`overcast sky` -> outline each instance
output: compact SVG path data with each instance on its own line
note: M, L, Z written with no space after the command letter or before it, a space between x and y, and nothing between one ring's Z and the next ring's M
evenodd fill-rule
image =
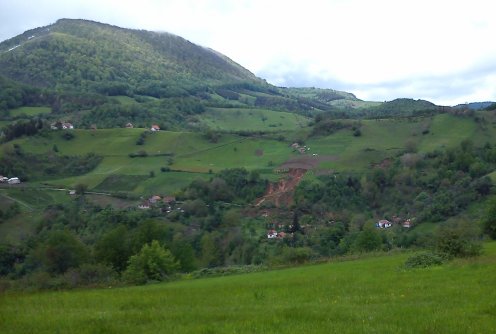
M381 101L402 97L426 99L438 104L452 105L469 101L496 101L496 3L490 0L406 0L284 0L141 0L137 1L115 0L0 0L0 40L11 38L29 29L54 23L58 18L83 18L130 28L170 32L196 43L219 51L272 84L280 86L310 86L350 91L362 99Z

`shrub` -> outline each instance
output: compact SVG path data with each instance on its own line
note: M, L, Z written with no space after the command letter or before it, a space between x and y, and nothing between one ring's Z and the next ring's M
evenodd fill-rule
M137 255L131 256L128 262L129 264L123 276L126 281L136 284L143 284L149 281L161 281L167 279L170 275L175 273L179 268L179 264L169 250L161 246L157 240L153 240L150 244L145 244Z
M480 255L482 251L482 245L478 238L479 234L474 224L461 223L463 224L449 225L441 226L436 235L436 251L449 257L471 257Z
M405 268L424 268L437 265L441 265L444 261L443 257L438 254L430 252L424 252L426 253L421 253L413 255L408 258L404 264Z
M103 286L112 285L117 283L117 273L112 267L101 264L82 264L79 268L73 269L68 270L64 275L64 279L65 283L68 287L91 286Z

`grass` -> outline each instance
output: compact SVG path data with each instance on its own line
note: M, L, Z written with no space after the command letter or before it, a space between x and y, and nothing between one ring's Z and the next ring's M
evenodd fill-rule
M200 116L200 122L212 129L228 131L271 131L294 130L308 125L309 119L300 115L284 112L280 112L269 110L256 109L216 108L212 108Z
M138 186L141 182L145 181L148 177L144 175L131 175L113 174L108 176L105 180L94 188L92 189L95 191L131 191Z
M479 144L483 144L483 138L494 138L491 128L481 131L477 131L478 127L474 119L453 116L449 114L440 114L433 117L410 119L395 119L361 120L361 128L362 136L354 137L351 130L347 129L341 130L329 136L312 138L306 141L312 152L321 155L334 155L339 158L335 161L322 163L320 167L329 168L337 171L356 172L362 172L368 169L372 163L378 163L385 159L402 153L408 145L412 144L417 147L418 152L425 153L439 148L456 146L465 139L473 139Z
M268 168L270 161L275 166L282 163L292 155L287 143L261 138L247 138L224 133L217 143L208 142L200 133L162 131L148 135L144 145L135 145L136 140L145 129L103 129L98 131L86 130L74 130L75 138L69 141L63 139L58 131L50 132L47 137L32 137L15 140L26 152L45 152L56 145L61 154L73 155L93 152L104 157L101 163L91 172L81 176L50 180L48 184L66 187L73 187L79 183L85 184L91 189L117 191L135 189L135 192L174 192L197 177L202 177L211 170L216 172L226 168L231 168L243 166L248 169L257 169ZM113 174L135 176L145 178L138 185L134 184L114 185L110 181L110 188L104 181ZM145 150L149 155L144 158L130 158L129 153ZM189 173L160 173L162 166ZM155 178L147 179L151 170L155 173ZM170 165L169 158L174 162Z
M17 116L21 115L30 116L34 116L42 114L47 114L52 112L50 111L52 111L50 107L22 107L10 110L9 114L12 116Z
M473 137L477 128L476 124L472 119L468 118L455 117L455 116L447 114L442 114L433 118L432 123L429 130L429 134L423 139L418 148L420 152L427 152L442 148L455 146L465 139Z
M496 305L493 288L496 283L496 242L486 244L485 254L478 259L460 260L438 267L414 270L400 269L409 254L399 254L365 258L358 260L307 266L266 272L128 288L32 293L14 293L3 295L0 307L0 332L5 333L52 333L56 332L87 333L336 333L491 333L496 327Z
M72 187L79 183L86 184L90 189L97 188L102 190L107 187L104 182L111 175L136 175L142 177L149 176L152 170L155 174L156 178L145 178L135 186L127 185L115 189L129 191L133 189L135 193L173 193L197 177L202 177L211 171L214 173L226 168L244 167L248 169L273 169L294 156L288 142L264 138L248 138L224 133L217 143L212 143L205 139L201 133L162 131L148 135L144 145L136 145L136 141L145 129L126 129L74 130L75 138L68 141L63 139L59 131L51 131L44 137L38 136L18 139L12 142L19 144L25 151L41 153L51 149L55 144L61 154L75 155L93 152L104 157L98 167L85 175L48 181L53 185ZM472 118L440 114L433 117L422 117L414 119L361 120L361 136L355 137L350 129L344 129L328 136L307 138L305 144L311 148L309 154L315 153L321 156L331 156L335 158L321 162L319 168L330 169L340 172L359 173L369 171L371 165L402 153L408 145L414 145L421 154L439 148L458 145L463 139L472 139L477 144L481 144L496 135L496 131L491 122L476 123ZM272 123L271 117L294 123L296 115L281 112L245 109L212 109L205 114L217 112L217 122L225 122L224 127L237 126L250 127L253 121L263 123L260 118L262 114L267 116L267 123ZM149 154L147 158L130 158L129 154L144 150ZM168 174L159 172L162 166L188 173ZM296 131L284 133L287 138L291 138L291 133L304 133L309 128L300 128ZM270 179L278 178L271 172L263 172ZM482 115L487 118L492 115Z

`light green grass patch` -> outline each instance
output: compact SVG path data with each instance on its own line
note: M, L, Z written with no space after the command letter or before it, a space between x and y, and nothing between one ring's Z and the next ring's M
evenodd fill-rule
M42 114L47 114L52 112L50 111L52 111L50 107L21 107L19 108L13 109L9 111L10 116L18 116L22 115L29 116L34 116Z
M459 117L448 114L441 114L434 117L428 134L422 137L422 139L418 147L419 152L427 152L442 148L455 146L465 139L473 137L477 128L477 127L473 119L465 117Z
M307 126L310 120L303 116L292 113L272 111L272 110L253 109L233 108L212 108L198 117L201 123L213 129L225 131L270 131L293 130Z
M126 96L113 96L112 99L113 99L124 105L129 105L137 103L136 100L130 97Z
M215 175L211 174L205 173L177 172L165 172L155 171L155 177L151 178L149 177L138 185L134 190L134 193L139 194L153 195L151 194L169 195L173 194L190 184L193 180L200 179L207 180Z

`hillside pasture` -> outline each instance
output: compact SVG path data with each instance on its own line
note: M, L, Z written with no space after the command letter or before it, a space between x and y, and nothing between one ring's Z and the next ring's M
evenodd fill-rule
M28 107L24 106L26 107L15 108L17 109L12 109L9 111L9 115L14 117L23 116L28 116L28 117L51 113L51 111L52 111L50 107Z
M355 137L350 129L342 129L328 136L318 137L312 137L306 141L306 145L311 148L308 154L331 155L339 157L336 161L324 162L319 167L332 169L337 171L356 172L366 171L373 164L379 163L385 159L402 153L409 149L424 153L445 147L453 147L460 144L464 139L471 139L482 145L482 138L489 136L488 132L485 137L483 132L477 130L477 124L473 119L466 117L461 117L448 114L440 114L433 117L425 117L390 119L361 120L361 136Z
M5 295L0 306L0 332L5 333L51 333L55 331L77 333L113 332L120 333L358 333L491 333L496 327L496 307L493 290L496 280L496 243L486 244L485 254L479 258L457 261L437 267L412 270L401 269L409 254L374 256L356 260L297 267L288 269L224 277L202 279L128 288L35 293L13 293Z
M54 186L64 188L72 188L80 182L97 191L132 191L136 193L163 192L174 192L198 177L203 178L208 177L209 172L216 172L228 168L244 167L248 169L273 169L294 155L287 143L270 139L242 137L225 133L215 142L209 141L200 133L163 131L148 134L143 145L136 145L136 141L145 129L128 129L73 130L74 138L68 141L62 137L63 131L50 131L47 136L27 137L15 140L11 144L19 144L24 151L40 153L50 151L56 146L59 154L72 155L80 155L92 152L103 156L103 160L94 170L84 175L51 180L45 183ZM115 184L109 180L105 182L111 175L122 175L141 178L139 183L122 181ZM140 151L146 151L147 156L130 158L130 154L135 154ZM172 172L161 172L161 168L170 168ZM156 177L150 178L150 172L154 173Z
M260 109L228 108L210 108L199 117L200 123L212 129L223 131L280 131L295 130L308 125L310 119L300 115L291 113Z

